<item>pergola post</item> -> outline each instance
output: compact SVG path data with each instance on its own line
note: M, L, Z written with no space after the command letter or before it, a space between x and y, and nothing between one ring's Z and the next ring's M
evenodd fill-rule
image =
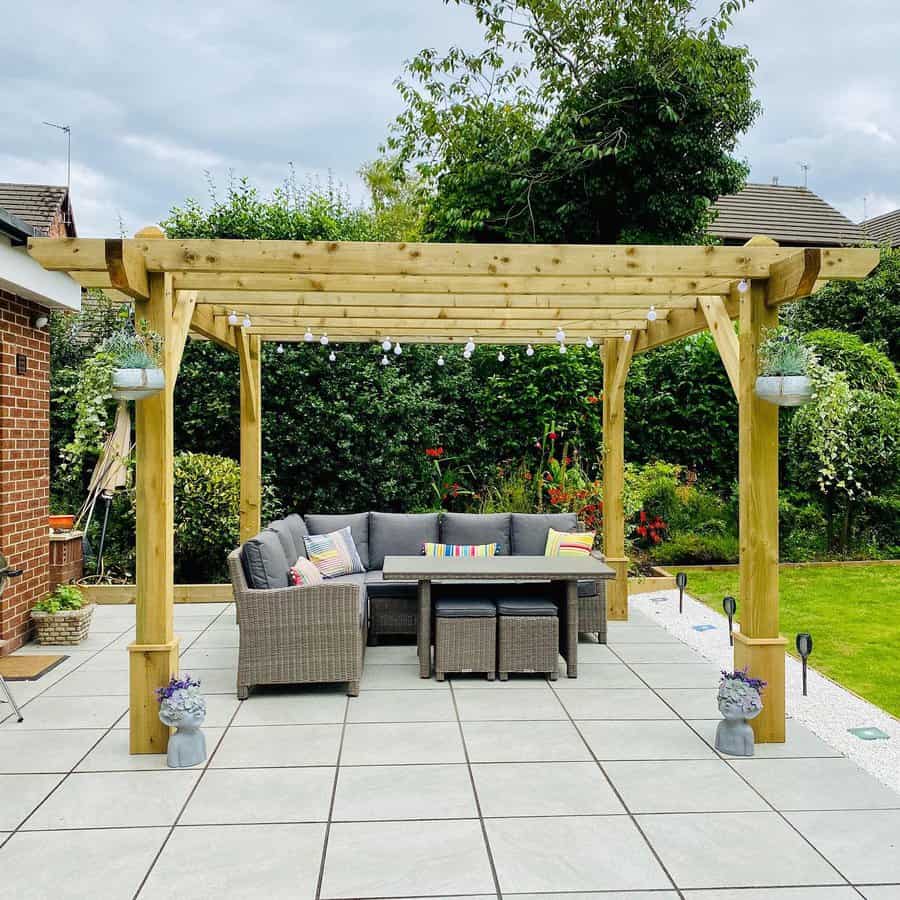
M175 316L172 275L163 273L148 273L148 299L135 299L136 320L146 319L150 327L164 338L162 364L165 374L164 391L135 403L136 457L136 639L129 647L130 689L130 750L132 754L165 753L171 729L159 721L155 689L166 684L178 668L178 641L173 630L174 537L173 532L174 480L174 386L184 340Z
M785 742L785 639L779 635L778 444L778 407L762 400L755 393L759 347L763 329L777 326L778 310L766 306L767 291L765 282L754 282L740 297L739 450L739 507L740 553L739 595L742 606L741 631L735 635L734 662L736 669L747 668L750 674L768 682L763 694L764 710L751 722L757 742Z
M625 555L625 527L623 497L624 485L624 387L634 348L634 340L606 339L604 346L602 411L603 416L603 551L607 564L615 571L615 578L607 583L607 615L609 620L628 620L628 587L627 580L628 560Z
M240 524L239 531L241 544L261 531L261 463L262 459L261 440L261 341L258 335L248 334L242 330L237 336L240 370Z

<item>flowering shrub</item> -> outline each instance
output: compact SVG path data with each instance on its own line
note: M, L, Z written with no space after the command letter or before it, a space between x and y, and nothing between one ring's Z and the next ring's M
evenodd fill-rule
M643 509L638 512L638 520L634 528L637 544L644 547L654 546L661 543L668 533L668 524L658 515L651 516Z
M182 678L173 675L168 684L156 690L157 698L160 704L160 717L166 724L175 725L187 718L198 715L205 715L206 709L206 701L200 694L200 681L192 678L187 674Z
M471 477L471 469L458 470L448 465L441 465L449 462L451 458L445 457L443 446L426 448L425 453L426 457L433 461L436 478L432 480L432 489L437 500L437 508L450 508L455 500L462 496L473 496L473 491L463 488L460 482L460 472L464 471Z

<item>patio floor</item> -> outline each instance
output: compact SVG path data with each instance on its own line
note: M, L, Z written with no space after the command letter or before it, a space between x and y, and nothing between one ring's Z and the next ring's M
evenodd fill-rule
M835 900L900 898L900 797L793 721L785 745L760 746L753 760L722 759L711 747L718 715L714 701L718 670L636 610L628 623L610 623L608 646L581 643L578 680L521 678L502 684L461 677L444 684L418 679L414 646L368 649L361 695L350 701L338 688L257 691L242 705L233 697L238 638L231 604L178 605L175 624L183 642L183 668L200 678L209 703L206 733L211 757L204 768L168 771L163 757L129 757L127 750L127 658L134 613L132 607L98 607L89 640L37 683L12 683L26 720L17 725L8 705L0 704L0 897L24 898L288 898L533 897L729 900ZM31 645L20 652L49 652Z

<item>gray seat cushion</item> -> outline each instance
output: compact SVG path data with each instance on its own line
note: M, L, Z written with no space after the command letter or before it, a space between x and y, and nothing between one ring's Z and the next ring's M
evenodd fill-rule
M305 545L303 538L309 534L309 532L301 516L295 513L285 517L284 521L288 528L294 542L297 553L295 559L307 555Z
M441 542L447 544L467 545L500 544L498 555L509 555L511 551L510 528L511 518L510 514L481 514L445 513L441 520Z
M544 556L549 528L562 532L571 532L576 530L578 526L576 513L538 514L528 514L512 513L511 518L511 552L516 555Z
M369 563L367 568L378 570L382 569L385 556L396 555L421 555L423 542L439 542L439 513L417 514L399 514L371 512L369 522Z
M372 569L365 573L365 582L370 598L384 597L393 598L410 598L414 599L417 595L417 584L413 582L402 582L384 581L382 569Z
M287 523L283 519L271 522L266 530L276 533L280 541L286 557L291 565L295 563L300 554L294 542L293 536Z
M355 514L335 515L309 514L305 516L305 523L310 535L317 535L330 533L349 526L353 540L364 568L369 569L369 512Z
M246 541L242 548L241 557L249 587L256 589L272 589L289 587L289 568L296 560L288 560L279 537L274 531L266 530Z
M460 600L447 599L435 601L434 612L436 618L494 618L497 613L496 605L492 601L482 600Z
M514 598L499 599L496 604L498 615L519 616L558 616L558 610L555 604L548 600L536 598Z

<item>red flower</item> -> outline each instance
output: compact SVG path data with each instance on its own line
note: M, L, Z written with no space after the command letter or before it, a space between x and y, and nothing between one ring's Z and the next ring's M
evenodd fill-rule
M533 477L531 472L527 471L526 471L523 476L526 481L531 481Z
M591 395L586 398L586 402L591 405L594 405L600 402L600 398L595 395Z
M642 510L640 512L639 519L641 523L646 523L647 519L647 516L646 511Z
M558 436L556 432L552 431L547 434L548 439L552 440L556 440Z
M425 452L427 457L432 458L439 458L443 456L444 452L443 447L438 447L436 448L427 448Z
M539 450L542 449L542 446L540 442L535 442L535 448Z

